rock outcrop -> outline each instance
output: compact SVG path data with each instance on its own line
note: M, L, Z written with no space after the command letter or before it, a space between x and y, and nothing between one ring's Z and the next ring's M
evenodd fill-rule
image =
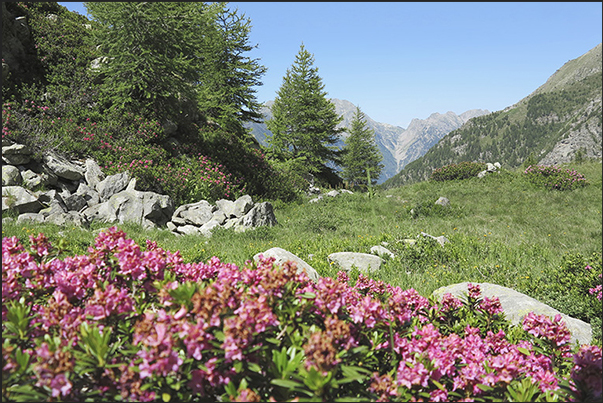
M213 229L217 227L222 227L226 229L233 228L234 231L241 232L251 228L263 226L274 226L278 224L272 206L269 202L254 203L250 195L244 195L233 201L223 199L219 200L213 205L204 200L198 202L179 206L166 226L176 235L184 235L197 234L209 237Z
M272 226L277 224L271 204L267 202L255 204L248 194L234 201L220 199L215 206L204 200L181 206L176 209L171 197L153 192L136 190L136 181L127 171L108 176L104 175L97 163L91 159L84 161L70 161L54 153L48 153L36 161L27 147L3 139L2 150L2 211L12 210L19 214L17 222L51 223L59 225L74 225L86 227L93 221L109 223L135 223L147 228L166 227L177 235L194 234L209 236L217 225L240 231L259 226ZM38 186L49 190L33 191Z

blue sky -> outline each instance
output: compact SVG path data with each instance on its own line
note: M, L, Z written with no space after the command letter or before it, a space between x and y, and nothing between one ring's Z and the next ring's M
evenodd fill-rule
M602 42L602 2L433 2L419 3L397 2L230 2L230 7L251 20L250 44L259 46L248 54L269 69L262 79L263 85L257 88L257 99L262 102L274 99L288 68L292 65L302 43L313 56L328 97L349 100L374 120L406 128L413 118L424 119L433 113L451 111L459 114L470 109L500 110L512 105L532 92L541 85L566 62L582 55ZM87 14L82 2L59 2L70 10Z

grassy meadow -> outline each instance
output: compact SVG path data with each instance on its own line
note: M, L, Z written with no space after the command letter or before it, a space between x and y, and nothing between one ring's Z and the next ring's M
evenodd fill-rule
M589 186L568 191L545 190L527 182L520 171L504 170L481 179L476 178L441 182L424 182L386 190L377 190L372 196L367 193L343 194L333 198L327 196L317 203L309 203L309 197L294 203L272 202L278 225L274 227L261 227L241 233L219 228L210 239L199 236L176 236L166 230L146 231L135 225L116 225L141 246L149 239L156 241L160 247L172 251L179 250L186 262L205 262L214 255L226 262L242 266L256 254L273 247L280 247L294 253L315 268L321 276L336 277L337 270L329 265L327 255L344 251L368 253L373 245L384 245L395 254L395 258L385 258L386 262L371 278L405 288L415 288L421 295L428 296L439 287L464 281L493 283L512 288L545 302L566 313L587 319L580 310L578 301L584 266L590 265L600 272L602 244L602 163L592 161L564 166L584 174ZM2 230L4 237L16 236L27 244L28 235L46 234L55 247L61 239L68 254L83 254L94 241L95 233L111 225L93 223L90 229L63 228L52 225L29 225L5 223ZM450 242L441 247L435 240L418 236L422 231L434 236L444 235ZM440 196L448 198L451 206L444 207L433 205ZM405 239L415 239L417 243L409 244Z

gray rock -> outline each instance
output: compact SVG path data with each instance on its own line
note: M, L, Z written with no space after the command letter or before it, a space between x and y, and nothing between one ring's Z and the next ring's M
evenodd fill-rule
M31 189L42 184L42 179L40 175L31 170L28 169L21 172L21 176L23 179L23 185L28 188Z
M251 196L245 195L238 198L234 203L233 213L235 217L241 217L247 214L254 206Z
M186 209L180 212L179 215L185 220L186 224L201 226L208 222L212 219L214 211L216 210L216 207L211 205L208 202L207 205L200 205Z
M100 203L100 197L98 193L93 188L89 186L84 183L80 183L78 188L76 192L77 195L81 195L85 200L88 206L91 206Z
M12 165L23 165L29 163L31 160L31 151L26 145L14 143L7 146L2 145L2 158L5 163Z
M302 259L288 251L278 247L274 247L262 253L259 253L253 256L253 260L257 263L261 254L265 257L271 257L275 259L274 264L278 266L288 261L296 263L297 269L297 273L305 272L310 279L314 281L318 280L319 276L315 269L312 267Z
M173 222L169 221L166 225L168 229L168 230L173 232L177 231L177 227Z
M218 225L222 225L226 222L227 218L223 211L219 210L218 210L214 212L211 220L209 221L214 221L218 222Z
M223 199L219 199L221 200L216 201L216 205L220 211L222 211L224 215L228 218L236 217L235 211L234 210L235 206L235 202L234 202L230 200Z
M51 214L47 216L45 222L50 223L61 226L75 226L83 228L86 228L90 225L83 215L73 211L67 212L59 212Z
M139 224L146 228L165 225L170 219L174 210L172 201L170 197L165 195L160 195L153 192L145 192L132 190L123 191L111 197L110 201L115 200L115 204L119 203L119 208L117 218L120 223L129 222Z
M48 168L53 172L59 177L69 180L76 181L84 177L84 170L80 167L54 153L49 153L44 156L43 159Z
M395 256L393 252L392 252L388 249L382 246L378 245L371 247L370 251L371 253L381 257L386 256L388 256L393 259Z
M18 224L25 223L42 223L45 221L45 217L41 214L37 213L23 213L18 216L17 221Z
M339 195L341 193L336 190L332 190L327 193L326 192L326 196L335 197Z
M422 231L420 235L436 240L443 248L444 244L450 242L445 236L441 236L437 237L431 235L424 232L423 233Z
M589 344L592 339L592 330L590 325L582 321L561 313L555 309L533 298L512 289L494 284L488 283L472 283L480 285L483 297L498 297L507 319L514 324L520 324L527 313L532 312L541 315L546 315L552 318L557 314L561 315L572 335L572 342L578 341L582 344ZM464 282L439 288L432 293L434 297L441 299L445 293L449 293L458 298L462 297L467 291L468 282Z
M87 159L85 162L85 172L84 176L87 183L91 188L96 189L97 184L104 180L106 176L102 171L99 165L92 159Z
M57 185L58 181L58 176L45 164L41 164L41 173L40 175L45 186L53 186Z
M309 203L314 203L318 202L323 199L323 196L321 195L317 196L316 198L309 200Z
M78 212L88 205L86 200L82 194L75 193L65 198L64 199L65 207L66 205L68 211L76 211Z
M186 220L184 218L178 217L174 215L171 220L172 223L178 226L188 225Z
M2 186L2 212L12 209L20 213L38 213L44 206L32 192L20 186Z
M2 186L19 186L23 183L23 179L21 174L18 168L12 165L2 165Z
M448 199L444 197L440 197L435 203L436 205L440 205L445 207L450 205L450 203Z
M203 235L207 237L211 237L213 229L220 226L220 224L217 220L211 219L211 220L202 225L199 229L199 230Z
M57 200L64 204L63 198L62 197L58 191L54 189L47 191L41 191L34 193L40 202L47 204L51 203L53 200Z
M182 234L185 235L202 235L198 227L191 225L184 225L186 226L181 226L177 227L177 231Z
M181 217L181 213L186 210L191 209L200 208L211 207L211 205L208 201L204 200L200 200L200 201L193 203L185 204L180 206L175 210L174 215L174 216L179 217Z
M105 202L114 195L122 191L126 188L128 184L130 179L130 175L128 171L127 171L116 174L107 177L96 185L96 189L99 194L101 202Z
M350 252L339 252L328 255L329 262L335 265L340 269L348 272L355 268L364 273L367 273L377 271L383 261L380 257L371 254Z
M38 212L46 217L47 217L54 214L60 214L68 212L68 210L64 203L60 200L56 199L52 199L49 203L49 207L43 209Z
M268 226L273 226L277 225L277 221L273 211L273 206L268 202L263 202L255 205L243 218L241 225L247 228L251 227Z
M341 189L340 193L341 191L341 193L354 194L353 192L347 189Z
M227 219L223 225L223 229L227 229L235 227L240 227L242 228L241 222L242 222L243 217L238 217L240 218L235 217L233 218Z

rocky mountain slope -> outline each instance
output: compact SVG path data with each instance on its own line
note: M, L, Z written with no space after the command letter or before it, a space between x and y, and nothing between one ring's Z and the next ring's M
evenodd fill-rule
M412 161L399 173L384 183L385 187L393 187L427 179L435 168L464 161L488 162L496 160L508 168L520 167L528 158L541 165L554 165L570 162L578 156L600 159L602 143L602 47L601 43L583 55L566 63L559 69L541 86L528 96L506 109L472 119L459 128L447 134L423 156Z
M383 162L385 166L379 179L378 183L382 183L400 171L405 165L424 154L443 137L451 131L460 127L471 118L490 113L484 110L476 109L465 112L460 115L450 112L444 114L434 113L426 119L413 119L407 129L397 126L375 121L365 113L367 126L375 131L375 140L383 156ZM346 100L333 99L330 101L335 105L336 113L343 116L343 120L340 126L350 127L356 110L356 105ZM255 138L263 145L267 146L267 139L271 134L264 123L250 123L245 126L250 128ZM269 100L262 110L265 121L272 117L270 109L273 102ZM341 139L336 145L342 148L348 133L343 132Z

